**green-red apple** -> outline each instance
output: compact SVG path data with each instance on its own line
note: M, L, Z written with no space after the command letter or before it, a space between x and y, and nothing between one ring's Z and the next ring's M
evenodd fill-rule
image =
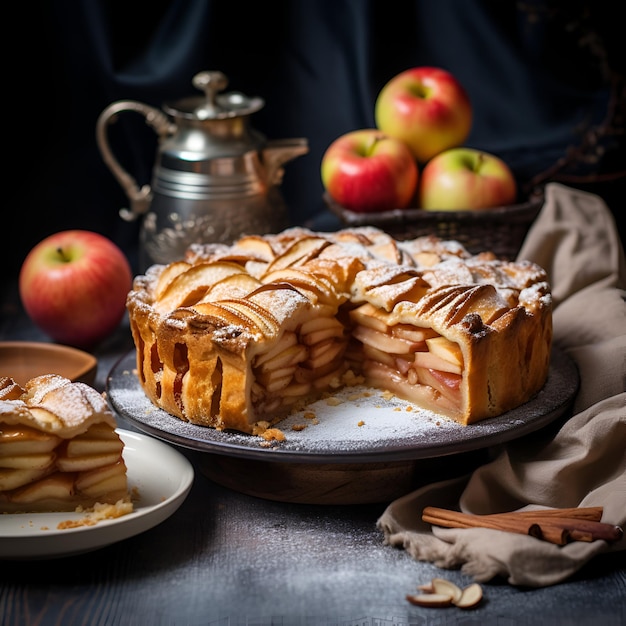
M344 134L333 141L324 153L321 163L321 174L322 182L328 194L343 207L356 212L375 212L407 207L414 201L419 177L418 167L410 150L403 142L389 137L377 129L361 129Z
M391 79L380 91L375 103L375 114L376 126L387 135L404 141L410 148L419 163L424 163L437 154L447 149L463 145L472 127L473 111L470 99L465 89L456 77L446 70L435 67L424 66L405 70Z
M507 164L497 156L480 150L464 147L449 149L437 155L426 164L422 171L418 193L420 208L427 210L483 210L515 203L517 196L517 184L513 173Z
M132 285L132 273L128 260L120 248L108 238L95 232L80 230L67 230L50 235L34 246L23 261L19 277L19 290L22 303L28 315L37 326L56 341L80 348L89 349L108 336L119 324L125 312L125 302Z

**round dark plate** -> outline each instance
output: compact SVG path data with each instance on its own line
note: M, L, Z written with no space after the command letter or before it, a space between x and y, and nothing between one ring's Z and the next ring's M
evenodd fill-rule
M553 348L548 379L543 389L527 403L500 416L464 426L431 412L418 409L409 403L369 387L350 387L334 394L331 401L324 399L311 404L306 409L288 417L276 425L285 433L286 441L269 443L260 437L205 427L187 423L154 406L144 394L136 374L135 352L131 351L113 367L107 379L107 396L112 408L142 431L168 442L193 450L244 459L304 463L337 463L402 461L431 458L471 451L507 442L542 428L563 414L571 405L579 385L578 371L573 361L558 349Z

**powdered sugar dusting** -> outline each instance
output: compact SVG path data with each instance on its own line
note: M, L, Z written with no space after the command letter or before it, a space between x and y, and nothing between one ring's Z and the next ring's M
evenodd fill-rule
M295 449L331 448L339 441L345 448L356 448L375 445L385 440L401 440L418 437L439 437L444 429L462 429L463 426L442 416L419 408L389 393L365 386L360 385L342 389L309 405L304 409L296 412L283 420L277 425L285 434L291 447Z

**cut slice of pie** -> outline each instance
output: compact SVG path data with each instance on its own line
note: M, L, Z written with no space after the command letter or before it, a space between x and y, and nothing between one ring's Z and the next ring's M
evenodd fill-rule
M23 388L10 378L0 376L0 513L29 512L73 511L79 508L86 509L98 504L115 504L121 501L132 505L128 488L127 471L123 456L124 443L116 431L116 420L102 395L86 384L74 383L59 375L45 375L30 379Z

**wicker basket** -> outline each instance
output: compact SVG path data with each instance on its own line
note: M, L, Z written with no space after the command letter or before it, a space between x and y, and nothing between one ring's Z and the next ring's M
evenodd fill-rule
M347 227L368 226L376 226L400 241L428 235L436 235L442 239L459 241L472 253L491 251L501 258L511 260L515 258L529 229L543 205L543 195L538 192L530 196L528 201L518 204L481 211L427 211L419 209L397 209L384 212L370 213L359 213L348 210L338 204L325 192L324 201L328 207Z

